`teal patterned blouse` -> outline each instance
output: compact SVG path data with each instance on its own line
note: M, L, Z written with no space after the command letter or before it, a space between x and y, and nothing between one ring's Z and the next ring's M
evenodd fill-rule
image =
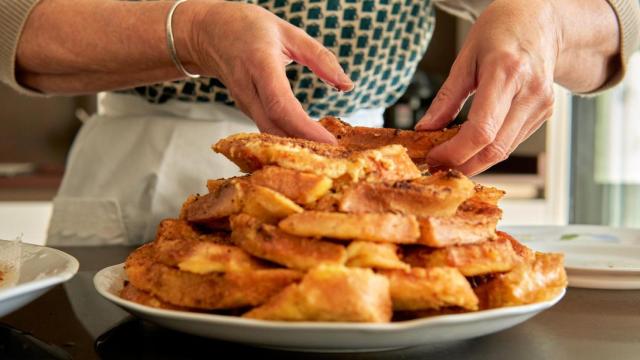
M286 73L294 93L307 112L314 117L327 115L346 116L357 110L386 107L396 102L406 89L427 47L435 25L433 3L429 0L327 0L259 0L251 2L261 6L294 25L303 29L337 55L341 65L355 84L355 89L347 93L338 92L324 83L307 68L295 63L287 66ZM172 99L193 102L219 102L233 106L233 100L224 86L218 79L203 78L170 82L135 88L130 91L142 96L152 103L162 103Z

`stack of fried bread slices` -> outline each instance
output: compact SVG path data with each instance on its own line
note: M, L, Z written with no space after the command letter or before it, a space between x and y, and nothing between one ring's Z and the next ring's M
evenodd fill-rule
M432 132L419 132L351 127L335 118L325 118L319 122L338 138L338 146L257 133L233 135L219 141L213 148L239 166L246 176L208 181L208 194L191 196L184 204L179 218L163 220L159 225L156 239L133 252L126 261L127 282L121 294L123 298L150 306L176 310L216 312L256 319L298 321L383 322L525 304L547 300L561 292L567 284L562 255L534 252L507 234L495 230L502 213L497 205L504 192L493 188L477 185L457 171L426 172L424 159L431 148L449 139L457 129Z

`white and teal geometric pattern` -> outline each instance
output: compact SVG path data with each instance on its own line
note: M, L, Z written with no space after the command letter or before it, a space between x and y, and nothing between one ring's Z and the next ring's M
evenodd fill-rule
M327 0L260 0L248 2L256 3L292 24L301 28L318 40L337 55L341 65L354 82L356 88L348 93L338 92L322 82L310 70L299 64L288 65L286 71L295 95L311 116L338 115L345 116L359 109L387 107L395 102L406 89L422 56L426 50L435 24L433 5L429 0L418 1L404 0ZM130 90L155 103L161 103L171 99L202 102L215 101L233 105L233 101L221 82L215 79L200 78L141 87Z

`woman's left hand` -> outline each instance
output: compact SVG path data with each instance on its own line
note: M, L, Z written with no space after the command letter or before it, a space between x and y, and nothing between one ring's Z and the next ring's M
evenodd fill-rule
M467 119L456 136L449 141L433 149L428 156L431 164L456 168L469 175L474 175L503 160L522 142L534 132L551 116L554 102L553 83L557 81L575 91L586 92L598 88L607 80L619 49L618 28L615 15L605 0L579 0L559 1L537 0L495 0L482 14L472 28L446 80L428 111L418 124L415 130L434 130L443 128L456 116L468 98L476 93Z

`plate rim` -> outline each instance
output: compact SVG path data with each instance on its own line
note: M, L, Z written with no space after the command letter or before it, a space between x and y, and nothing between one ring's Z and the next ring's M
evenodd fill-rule
M39 248L59 256L66 260L66 265L64 270L60 273L54 275L50 275L43 278L14 285L4 289L0 289L0 302L6 301L15 297L50 287L67 281L77 274L79 267L79 261L71 255L61 250L50 247L26 243L19 243L22 248ZM0 240L0 242L13 242L8 240Z
M632 232L637 233L640 237L640 228L626 227L621 227L604 225L594 224L557 224L535 225L524 225L498 225L498 230L504 231L514 229L544 229L567 228L582 228L596 230L609 230L627 232Z
M556 240L538 240L528 241L524 240L524 242L542 246L544 252L559 252L566 253L565 248L568 252L573 247L599 247L610 250L621 249L629 249L640 250L640 243L613 243L597 240L586 242L576 242ZM594 232L606 234L609 229L613 234L621 232L636 233L640 242L640 229L588 224L570 224L566 225L521 225L505 226L499 229L508 232L515 230L515 236L517 236L517 230L542 229L556 230L566 229L570 231L573 228L592 229ZM566 270L578 271L582 273L594 273L625 276L640 276L640 266L632 268L613 268L603 267L573 266L565 262L564 266ZM558 250L553 248L558 246ZM549 250L545 247L551 247ZM530 235L535 237L535 234ZM572 231L578 231L578 229Z
M551 307L558 303L566 295L567 288L550 300L530 304L505 307L459 314L450 314L424 318L385 323L318 322L297 322L251 319L235 316L190 312L155 308L143 305L121 298L98 284L105 275L115 270L124 271L124 262L101 269L93 278L94 286L100 295L119 306L149 315L170 319L186 320L202 322L209 322L214 321L220 324L234 326L249 326L260 329L299 330L314 330L388 332L393 332L409 330L426 326L435 326L445 324L449 325L488 320L503 317L529 314L534 312L538 313Z

